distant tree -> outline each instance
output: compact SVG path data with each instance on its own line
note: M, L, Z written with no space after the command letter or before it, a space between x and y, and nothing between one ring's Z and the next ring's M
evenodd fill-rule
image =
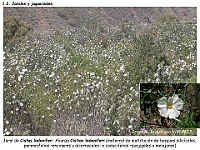
M8 16L3 19L3 46L11 47L11 48L16 44L20 42L21 42L22 39L27 35L33 32L33 28L29 25L23 22L19 19L15 17L11 16Z
M57 15L64 19L64 20L68 20L69 19L67 15L66 16L66 12L64 8L57 8L56 11Z
M78 27L78 22L73 18L69 18L67 21L68 24L73 27Z
M144 21L148 23L151 23L149 16L144 16Z
M169 24L173 23L178 22L179 24L180 20L177 16L168 14L166 15L165 15L157 19L156 22L157 24L162 22L163 24L165 21L166 24L171 23Z

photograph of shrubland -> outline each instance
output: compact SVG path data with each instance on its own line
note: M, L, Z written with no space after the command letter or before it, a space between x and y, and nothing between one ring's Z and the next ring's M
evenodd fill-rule
M144 125L140 121L140 115L141 111L140 106L140 83L197 83L197 7L47 7L3 7L3 135L8 136L129 136L140 135L139 131L143 132Z

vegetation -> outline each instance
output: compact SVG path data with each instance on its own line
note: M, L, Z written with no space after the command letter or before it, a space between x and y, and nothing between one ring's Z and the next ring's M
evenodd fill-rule
M8 16L4 18L3 23L3 28L4 26L3 31L3 44L4 48L6 46L11 47L11 48L15 46L15 44L16 44L20 43L25 36L33 32L33 28L27 24L19 20L18 18L10 16Z
M135 135L135 131L140 130L140 116L139 83L158 83L187 82L196 81L196 64L197 60L196 55L196 24L182 22L171 16L165 16L150 25L144 24L135 26L125 20L118 28L112 28L106 29L102 27L89 28L85 27L68 30L60 30L58 35L53 31L36 31L28 36L23 40L14 45L4 46L4 94L4 134L7 135ZM15 51L10 50L10 48L15 49Z
M65 20L68 20L68 15L67 17L66 12L64 8L56 8L56 12L58 16L59 16Z

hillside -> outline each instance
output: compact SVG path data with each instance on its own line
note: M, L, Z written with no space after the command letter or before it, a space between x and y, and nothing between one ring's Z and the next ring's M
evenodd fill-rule
M158 18L164 15L169 14L177 16L180 20L184 21L193 20L197 17L197 11L196 7L184 7L186 8L180 7L72 7L74 8L68 7L63 8L58 7L44 8L40 7L34 8L22 8L9 7L4 9L4 16L14 16L27 23L32 26L35 30L40 29L40 30L59 29L63 28L68 29L72 27L79 27L86 26L91 28L92 27L99 25L106 27L114 26L118 26L121 22L126 20L134 24L139 24L143 22L151 23Z

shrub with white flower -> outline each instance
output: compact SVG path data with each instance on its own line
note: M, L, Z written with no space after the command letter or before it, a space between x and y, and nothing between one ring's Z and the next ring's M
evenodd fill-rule
M181 98L179 98L177 94L173 94L171 98L170 96L167 100L167 97L163 97L158 100L158 104L159 110L161 116L164 117L169 118L167 117L171 118L169 119L176 118L180 115L180 111L178 110L181 110L183 107L183 102Z

